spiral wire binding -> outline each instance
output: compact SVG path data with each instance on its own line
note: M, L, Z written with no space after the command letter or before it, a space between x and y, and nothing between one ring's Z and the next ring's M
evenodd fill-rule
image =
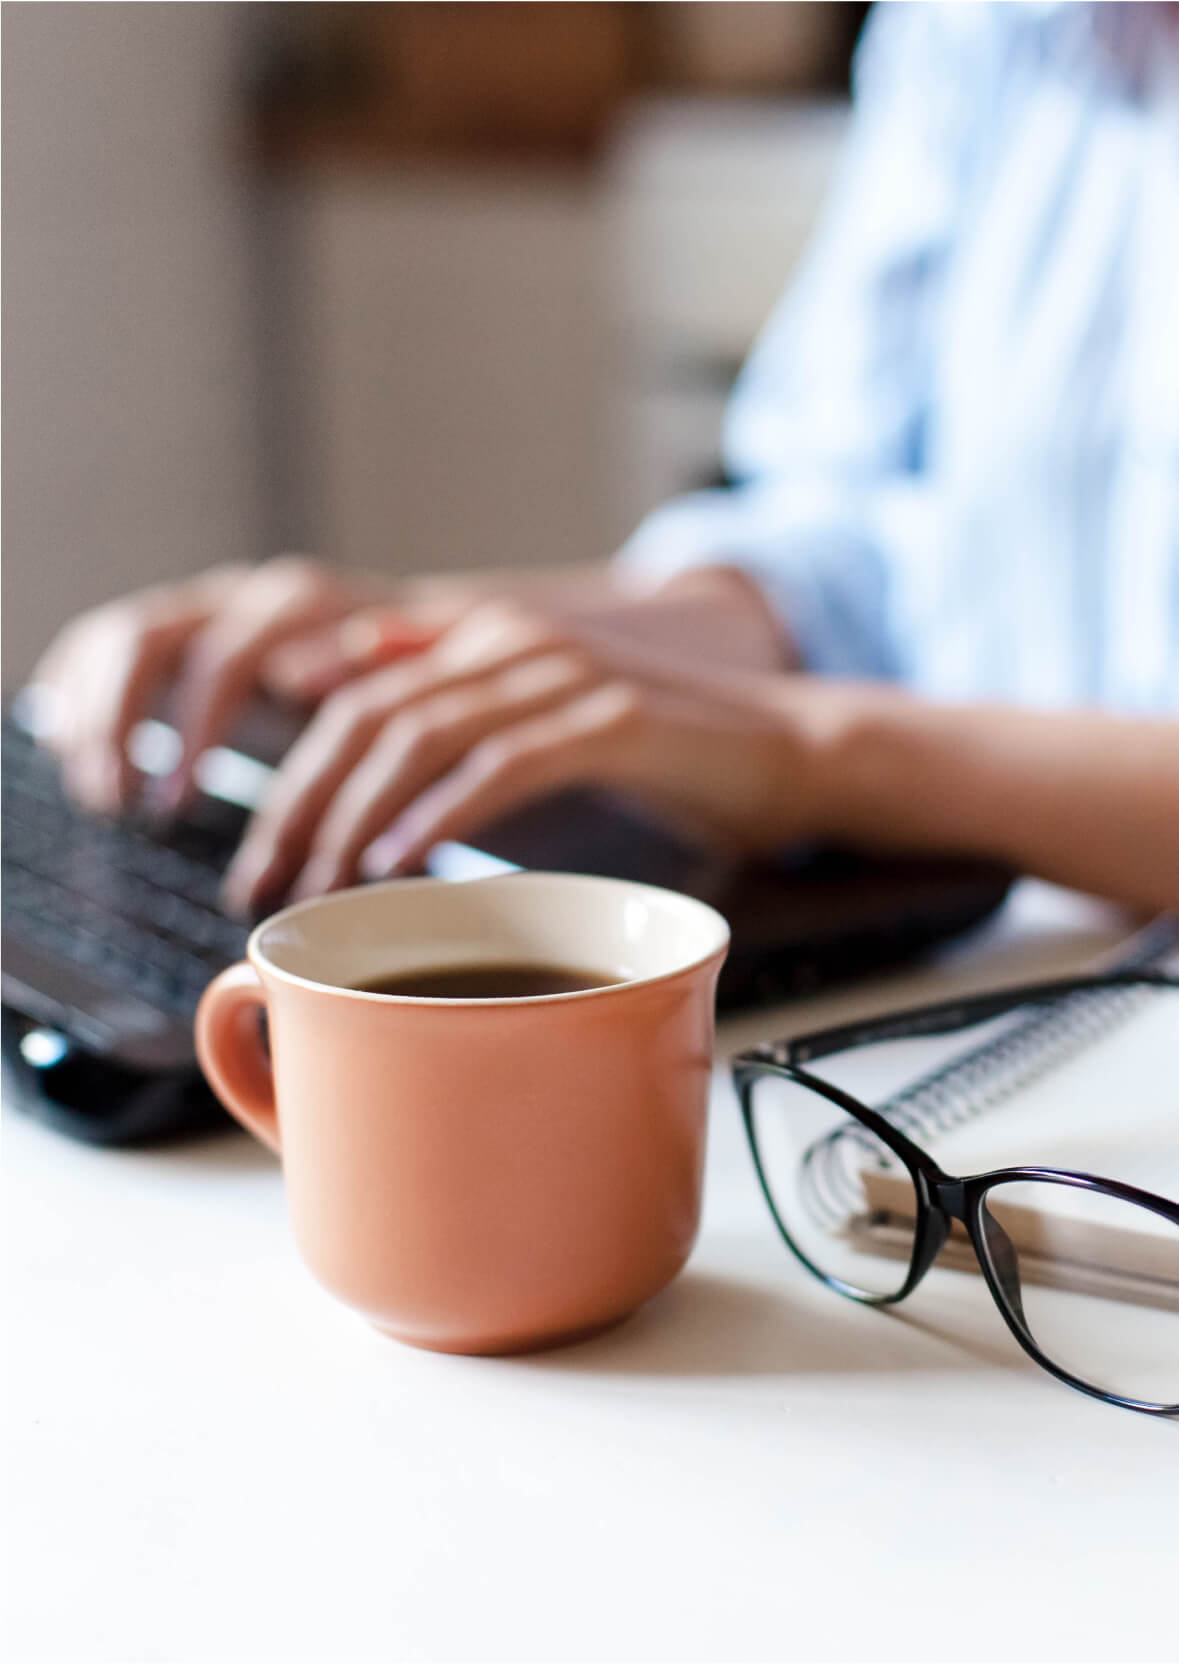
M1124 987L1103 991L1084 991L1010 1016L1003 1032L924 1074L877 1105L878 1113L913 1139L942 1135L1003 1103L1119 1027L1161 994L1157 989ZM890 1150L864 1127L850 1118L810 1145L800 1158L800 1199L818 1227L847 1228L864 1204L862 1177L865 1156L885 1170L897 1163ZM1179 915L1167 914L1156 919L1124 945L1119 956L1102 971L1121 972L1169 967L1179 945Z

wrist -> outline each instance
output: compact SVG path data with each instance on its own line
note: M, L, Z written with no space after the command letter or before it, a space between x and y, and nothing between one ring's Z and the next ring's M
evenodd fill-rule
M1010 728L1011 715L935 703L888 684L843 685L821 736L823 835L842 844L914 851L981 852L1005 856L1004 834L1020 790L1020 780L996 768L996 748Z
M652 586L635 587L633 576L618 586L612 624L649 642L654 649L701 664L757 672L781 672L799 668L800 662L789 633L756 582L740 568L725 563L686 569Z
M807 837L854 845L889 843L889 831L897 822L897 801L913 791L903 762L913 715L920 704L904 691L886 683L839 681L805 675L775 680L775 704L783 727L784 767L780 777L785 816L792 815Z

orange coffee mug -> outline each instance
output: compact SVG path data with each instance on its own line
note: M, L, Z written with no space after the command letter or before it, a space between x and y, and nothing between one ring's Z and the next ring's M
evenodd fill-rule
M545 1347L599 1330L625 1317L670 1282L689 1256L699 1224L716 982L728 945L728 925L711 907L666 890L603 878L529 872L458 882L403 880L339 892L289 907L256 927L244 961L222 972L202 997L196 1024L197 1055L214 1090L243 1124L281 1156L296 1244L323 1286L384 1331L418 1347L487 1355ZM378 994L353 987L416 971L540 962L596 970L622 982L552 995L474 999ZM258 1023L266 1011L269 1052Z

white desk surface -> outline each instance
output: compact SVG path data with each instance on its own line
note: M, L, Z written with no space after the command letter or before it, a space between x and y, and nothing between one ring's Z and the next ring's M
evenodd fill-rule
M726 1082L718 1073L704 1229L687 1273L627 1325L595 1341L532 1359L474 1360L423 1354L381 1338L319 1291L292 1253L276 1164L248 1139L229 1136L162 1152L100 1152L73 1145L12 1114L2 1131L8 1360L5 1661L246 1663L601 1660L1170 1660L1179 1634L1179 1429L1105 1406L1059 1386L1022 1356L976 1284L935 1273L900 1314L875 1313L833 1296L791 1263L760 1202ZM998 923L929 968L722 1029L721 1054L762 1036L947 991L1074 968L1125 929L1107 910L1050 889L1024 885Z

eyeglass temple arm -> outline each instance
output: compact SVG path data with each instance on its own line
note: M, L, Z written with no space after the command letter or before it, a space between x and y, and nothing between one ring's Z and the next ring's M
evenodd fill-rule
M837 1027L758 1049L738 1058L751 1061L768 1060L787 1065L801 1065L853 1048L891 1040L946 1034L993 1018L1021 1005L1050 1003L1076 994L1119 987L1148 986L1179 989L1179 977L1159 972L1130 971L1006 988Z

